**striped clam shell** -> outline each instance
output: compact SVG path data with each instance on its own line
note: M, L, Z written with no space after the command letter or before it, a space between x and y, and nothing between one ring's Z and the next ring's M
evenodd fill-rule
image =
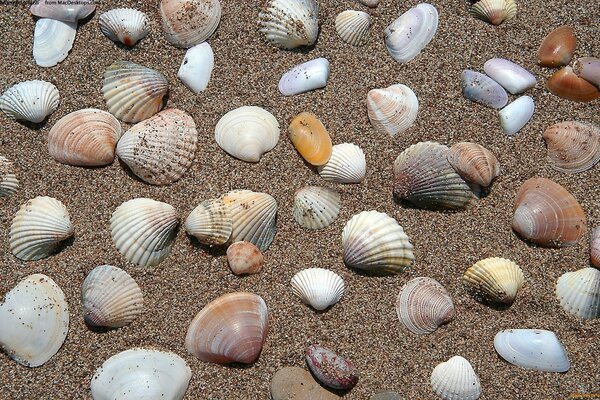
M99 19L100 31L113 41L122 43L128 46L132 46L149 33L149 22L146 14L135 9L127 8L120 8L110 10L102 14Z
M591 264L596 267L600 269L600 227L597 227L593 230L592 234L590 248L590 254Z
M544 131L543 135L548 151L548 158L553 168L561 172L570 173L576 173L585 171L593 167L600 159L600 129L594 125L573 121L566 121L564 122L555 124L549 127Z
M448 156L448 161L460 176L467 181L477 184L484 187L488 187L491 183L500 173L500 165L497 159L493 153L484 147L478 144L469 142L461 142L451 146Z
M595 268L587 267L574 272L568 272L564 274L558 279L556 287L556 295L563 309L569 313L583 319L591 319L600 318L600 270Z
M314 230L318 229L322 229L330 225L338 216L341 206L341 199L338 193L330 189L314 186L307 186L298 190L295 195L293 210L293 216L297 223L305 228Z
M466 271L463 276L463 282L466 287L476 295L494 303L500 303L511 304L514 300L518 291L522 286L524 282L524 277L521 268L513 262L507 259L496 257L492 257L477 262Z
M337 14L335 21L335 28L337 33L343 41L354 46L363 46L368 40L371 23L371 19L370 15L361 11L347 10Z
M216 30L220 22L222 12L219 0L161 0L160 5L160 12L163 31L168 42L177 47L182 48L190 48L207 40Z
M439 364L434 368L430 379L432 388L438 397L445 400L477 400L481 394L481 385L479 379L468 360L460 356L454 356L447 361Z
M379 132L388 134L393 137L400 133L404 132L412 126L417 117L419 106L418 99L412 90L407 86L400 84L396 84L384 89L373 89L368 92L367 97L367 108L369 120L374 128Z
M470 12L476 18L495 25L499 25L504 22L512 19L516 16L517 10L517 5L515 0L481 0L472 5Z
M311 45L315 43L319 32L318 21L318 14L319 8L316 0L270 0L264 10L259 13L259 17L260 31L266 35L266 39L275 46L285 49L292 49L300 46Z
M317 310L324 310L338 302L342 296L345 288L343 279L333 271L321 268L309 268L296 273L291 280L292 292L305 303Z

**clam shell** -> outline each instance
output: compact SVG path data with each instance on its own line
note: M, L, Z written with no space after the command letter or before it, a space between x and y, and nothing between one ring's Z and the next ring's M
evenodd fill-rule
M184 84L188 88L193 92L197 94L205 90L209 83L214 65L214 54L212 48L208 43L204 42L188 49L183 60L178 72L177 76Z
M338 302L342 297L345 288L343 279L333 271L321 268L309 268L296 273L291 280L292 293L301 299L303 303L307 304L319 311L324 310Z
M434 279L425 277L419 277L411 280L402 287L396 301L396 309L398 317L407 329L416 334L420 335L424 335L432 333L440 326L449 322L454 318L454 306L451 297L443 286Z
M500 174L500 165L497 159L493 153L484 147L478 144L469 142L461 142L451 146L448 156L448 161L460 176L467 181L486 187L490 186L491 182Z
M233 273L237 275L258 273L262 269L264 262L264 258L261 252L254 244L244 241L240 241L232 244L227 248L227 258L229 266Z
M591 264L596 267L600 269L600 227L597 227L593 230L592 234L590 248L590 254Z
M221 17L221 6L219 0L161 0L160 5L160 11L163 31L168 42L177 47L184 48L189 48L201 43L208 39L216 30L219 24Z
M386 214L374 211L364 211L355 215L346 223L342 235L343 259L347 266L364 270L374 273L389 273L396 274L402 272L414 262L413 247L403 229L395 219Z
M502 109L499 113L500 123L505 134L513 135L520 131L529 121L533 115L535 108L534 102L532 98L528 96L521 96Z
M305 359L309 368L320 382L333 389L348 390L352 388L357 384L359 377L358 372L353 363L349 360L324 347L313 344L306 349L305 354Z
M337 14L335 21L335 28L337 33L343 41L354 46L363 46L368 40L371 23L371 19L370 15L361 11L351 10L347 10Z
M289 136L292 143L301 156L310 164L316 166L322 166L328 162L332 153L332 146L331 137L322 123L315 115L307 112L302 112L295 117L291 122L288 128Z
M229 209L221 199L210 199L202 202L189 214L185 221L184 226L187 233L197 238L199 242L208 245L218 245L225 244L231 235L233 227L232 217Z
M118 142L116 151L118 156L133 172L137 176L145 182L156 185L163 185L172 183L180 179L190 167L194 159L197 146L198 134L194 120L186 112L176 109L167 109L131 127Z
M471 14L476 18L495 25L499 25L504 22L512 19L516 16L517 10L517 5L515 0L482 0L475 3L470 10Z
M66 22L52 19L42 18L36 22L34 33L33 46L33 56L36 64L42 67L51 67L56 65L65 59L72 47L76 34L77 22Z
M139 10L128 8L119 8L110 10L102 14L99 19L100 30L111 40L116 42L120 42L128 46L133 46L141 39L145 37L149 32L149 23L147 15Z
M315 230L324 228L330 225L338 216L341 206L341 199L339 193L327 188L312 186L307 186L296 191L294 200L293 215L296 222L305 228Z
M19 259L27 261L38 260L49 256L60 249L61 243L72 236L74 231L66 208L62 202L51 197L39 196L22 205L12 221L9 240L11 252Z
M130 324L143 312L143 293L133 278L120 268L108 265L103 265L95 268L89 273L82 284L81 293L81 300L83 305L84 319L87 325L117 328Z
M559 171L567 173L576 173L585 171L593 167L600 159L600 129L593 125L574 121L567 121L552 125L545 130L543 135L548 151L548 159L552 167Z
M56 110L59 104L60 98L58 89L52 84L48 82L36 80L19 83L6 90L0 98L0 108L8 118L36 123L40 123L50 114Z
M494 347L497 353L505 360L514 365L529 369L548 372L567 372L570 368L570 362L564 348L556 336L554 332L545 330L531 329L509 329L497 333L494 339Z
M598 87L600 86L600 59L593 57L584 57L577 60L573 65L573 70L575 74L593 84Z
M417 97L409 87L401 84L396 84L384 89L373 89L368 92L367 97L367 108L369 120L376 131L388 134L393 137L407 130L413 124L417 117L419 105Z
M148 266L157 265L168 256L175 239L179 222L176 210L171 205L161 202L146 198L136 198L121 204L113 213L110 220L110 225L112 240L119 252L131 263L142 266Z
M548 79L547 84L548 90L557 96L570 100L578 102L589 102L600 97L600 90L590 82L576 75L571 67L567 66L556 72Z
M319 30L318 23L318 3L314 0L270 0L268 4L259 14L260 31L266 35L266 39L275 46L285 49L292 49L301 46L310 46L316 42Z
M252 363L258 359L268 332L268 311L264 300L256 294L241 292L236 292L223 295L209 303L195 316L188 329L185 341L186 349L202 361L222 364L234 362L248 364Z
M48 276L40 274L33 274L20 281L4 298L4 302L0 306L0 345L7 354L17 362L28 367L37 367L47 362L61 347L67 335L69 324L69 316L68 307L64 294L58 285Z
M121 126L118 120L107 112L97 109L84 109L65 115L51 129L48 135L48 148L50 156L60 163L71 165L88 167L109 165L113 162L115 155L115 147L121 135Z
M576 37L572 28L568 26L561 26L548 34L543 40L538 50L537 54L538 64L545 67L557 67L569 64L570 61L576 48Z
M518 291L522 286L524 282L523 272L519 266L513 262L507 259L496 257L480 260L468 269L463 276L463 284L476 295L481 297L486 300L495 303L512 304L516 296Z
M285 96L290 96L303 93L325 87L329 77L330 69L329 61L324 58L319 58L303 63L294 67L290 70L283 74L279 81L278 88L281 94Z
M468 360L460 356L454 356L447 361L439 364L435 367L431 375L431 386L436 395L442 399L447 400L475 400L479 398L481 394L481 387L479 379Z
M556 287L556 295L563 309L569 313L583 319L591 319L600 318L600 271L594 268L584 268L574 272L568 272L564 274L558 279Z
M360 147L351 143L344 143L332 146L332 153L328 162L321 166L317 167L320 176L325 180L337 183L360 183L365 178L366 172L366 159L364 153Z
M518 94L536 86L536 78L531 72L511 61L500 58L494 58L485 62L484 67L483 67L486 74L491 78L497 82L508 91L513 94Z
M436 9L433 5L426 3L421 3L407 11L389 25L384 31L386 47L390 55L399 63L407 63L416 57L430 42L437 31L438 23L438 13Z
M465 98L469 100L488 107L498 109L503 108L508 102L508 96L505 90L497 82L485 75L472 70L464 70L462 74L462 93Z
M10 196L16 192L19 186L19 182L15 174L13 163L4 157L0 155L0 197L6 197Z
M94 12L96 7L95 1L91 0L81 1L77 2L73 1L69 2L58 2L55 0L36 0L33 5L30 6L30 13L38 17L77 23L78 20L86 18Z

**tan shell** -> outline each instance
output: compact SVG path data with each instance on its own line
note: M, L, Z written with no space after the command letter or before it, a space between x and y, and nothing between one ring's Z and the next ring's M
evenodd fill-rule
M486 187L490 185L493 180L500 174L500 165L497 159L492 152L488 150L484 147L478 144L469 142L461 142L452 146L448 155L448 161L460 176L467 181Z
M570 61L576 48L576 37L572 28L568 26L562 26L555 29L546 36L539 47L537 55L539 65L547 67L557 67L567 65Z
M229 207L226 206L222 199L210 199L202 202L189 214L185 221L184 226L187 233L197 238L199 242L208 245L221 245L226 243L231 235L233 228L233 223Z
M600 129L595 126L575 121L568 121L552 125L545 130L543 137L546 142L548 153L548 158L552 167L559 171L567 173L574 173L586 171L594 166L600 159Z
M19 186L19 182L14 172L15 172L13 163L6 158L0 155L0 197L6 197L11 195L15 193Z
M227 250L227 258L229 266L233 273L237 275L258 273L262 269L264 262L264 257L258 248L252 243L244 241L236 242L230 245Z
M307 186L298 190L295 195L294 201L293 216L297 223L305 228L314 230L318 229L322 229L330 225L338 216L341 206L341 199L338 193L330 189L314 186Z
M524 277L521 268L513 262L507 259L496 257L492 257L479 261L468 269L463 276L463 284L476 295L490 302L510 304L514 301L518 291L522 286L524 282Z
M570 66L566 66L554 73L547 81L547 86L549 91L557 96L573 101L580 102L590 102L600 97L600 90L596 86L584 79L576 75Z
M600 269L600 227L596 227L593 231L591 240L590 251L590 257L592 265Z
M351 10L347 10L338 14L335 20L335 30L343 41L354 46L362 46L368 41L369 35L369 31L371 24L371 19L370 15L361 11Z
M309 163L316 166L322 166L328 162L332 153L332 145L331 138L321 121L313 114L306 112L302 112L293 119L288 128L290 140L300 155Z
M471 7L471 14L476 18L495 25L499 25L505 21L511 20L516 16L517 10L517 5L515 0L480 0Z
M190 48L207 40L215 31L219 24L221 16L221 8L219 0L161 0L160 5L160 11L163 31L168 42L177 47L184 48Z
M318 19L318 3L314 0L269 0L266 7L259 14L260 31L266 35L266 39L275 46L285 49L292 49L301 46L314 44L317 38L319 32Z
M556 295L563 309L569 313L583 319L591 319L600 318L600 270L593 268L584 268L574 272L568 272L564 274L558 279L556 287Z
M407 86L400 84L396 84L386 88L370 90L367 95L367 109L369 119L372 125L377 131L394 137L410 128L417 118L419 106L418 100L414 92Z

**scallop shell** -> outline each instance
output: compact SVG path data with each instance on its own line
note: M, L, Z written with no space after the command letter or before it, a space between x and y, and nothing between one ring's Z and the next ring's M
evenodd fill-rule
M33 274L20 281L4 298L4 302L0 306L0 345L7 354L17 362L28 367L37 367L47 362L61 347L67 335L69 324L69 317L68 306L64 294L58 285L48 276L40 274Z
M508 95L502 86L492 79L485 75L475 71L468 70L464 70L462 74L462 94L467 99L487 107L498 109L503 108L508 102Z
M365 178L366 172L366 161L365 154L359 146L351 143L345 143L332 146L332 153L328 162L324 165L318 167L318 171L321 177L325 180L337 183L360 183Z
M244 241L240 241L232 244L227 248L227 258L229 266L233 273L237 275L258 273L262 269L264 262L264 258L261 252L254 244Z
M13 163L4 157L0 155L0 197L6 197L10 196L16 192L19 186L19 182L14 172L14 168Z
M186 112L176 109L167 109L135 125L126 132L117 144L117 155L133 172L137 176L145 182L156 185L163 185L172 183L180 179L190 167L194 159L197 146L198 134L194 120Z
M295 274L291 280L292 292L306 304L319 311L324 310L338 302L342 297L345 288L343 279L339 275L332 271L321 268L305 269Z
M295 117L291 122L288 128L290 140L296 149L305 160L310 164L316 166L322 166L328 162L332 153L332 143L329 134L319 119L313 114L306 112L302 112Z
M342 235L343 257L347 266L375 273L389 273L396 274L402 272L414 262L413 247L403 229L394 218L382 213L374 211L364 211L355 215L346 223Z
M64 164L88 167L110 165L114 160L116 144L121 136L121 126L117 119L107 112L97 109L84 109L65 115L51 129L48 135L48 149L51 156L57 161Z
M187 50L183 61L178 71L177 77L182 81L183 84L193 92L197 94L205 90L209 83L214 65L214 54L212 48L208 43L204 42L193 47Z
M576 173L585 171L593 167L600 159L600 129L595 126L575 121L568 121L552 125L545 130L543 136L547 146L548 152L548 159L552 167L560 172L571 173Z
M251 293L237 292L223 295L209 303L195 316L188 329L185 341L186 349L202 361L222 364L234 362L248 364L252 363L258 359L268 332L268 312L266 304L260 296Z
M128 46L133 46L141 39L145 37L149 32L149 24L147 15L144 13L135 9L127 8L121 8L117 9L113 9L102 14L99 19L100 31L113 41L122 43Z
M33 5L30 6L30 13L38 17L77 23L78 20L86 18L94 12L96 8L95 1L91 0L79 1L68 1L58 2L55 0L36 0Z
M494 346L496 351L503 359L512 364L524 368L547 372L567 372L570 368L570 362L564 348L556 336L554 332L545 330L531 329L509 329L497 333L494 339Z
M584 79L598 87L600 87L600 58L590 57L584 57L577 60L573 65L573 70L576 75Z
M576 75L571 67L567 66L556 72L548 79L547 84L549 91L557 96L570 100L578 102L589 102L600 97L600 89L586 80Z
M225 244L231 235L233 227L232 217L229 209L221 199L210 199L202 202L189 214L185 221L184 226L187 233L194 236L201 243L208 245L218 245Z
M303 93L325 87L330 73L330 65L328 60L321 57L301 64L294 67L282 75L278 84L278 88L281 94L285 96L290 96Z
M535 87L536 83L536 78L532 73L519 65L509 60L500 58L494 58L485 62L484 66L484 70L487 75L498 83L512 94L518 94L524 92L529 89Z
M490 186L491 182L500 174L500 165L497 159L493 153L484 147L478 144L469 142L461 142L451 146L448 156L448 161L460 176L467 181L486 187Z
M260 31L266 35L266 39L275 46L285 49L292 49L301 46L310 46L316 42L319 30L318 23L318 3L314 0L270 0L267 6L259 15Z
M89 273L82 284L81 293L81 300L83 305L84 319L88 325L116 328L122 327L131 323L143 312L143 293L133 278L120 268L108 265L103 265L95 268Z
M42 67L51 67L56 65L66 58L73 45L76 33L77 22L67 22L45 18L41 18L36 23L34 32L33 47L33 56L36 64Z
M590 254L591 264L596 267L600 269L600 227L597 227L593 230L592 234L590 248Z
M576 37L572 28L568 26L562 26L557 28L547 35L542 42L538 50L537 56L539 65L546 67L557 67L569 64L570 61L576 48Z
M594 268L584 268L574 272L568 272L564 274L558 279L556 287L556 294L563 309L569 313L583 319L591 319L600 318L600 271Z
M368 40L371 23L371 19L370 15L361 11L351 10L347 10L337 14L335 21L335 28L337 33L343 41L354 46L363 46Z
M62 242L73 236L73 229L67 209L61 201L50 197L39 196L22 205L12 221L9 240L11 252L19 259L27 261L38 260L49 256L59 249Z
M36 80L19 83L6 90L0 98L0 108L8 118L36 123L40 123L49 115L56 110L59 104L60 98L58 89L52 84L48 82Z
M439 364L435 367L431 375L431 386L436 395L442 399L447 400L475 400L479 398L481 394L481 387L479 379L468 360L460 356L454 356L447 361Z
M338 193L330 189L314 186L307 186L296 191L294 201L293 216L297 223L305 228L315 230L324 228L330 225L338 216L341 206L341 199Z
M247 162L259 162L261 156L275 147L278 142L280 134L279 124L274 116L269 112L260 107L252 106L243 106L228 112L220 119L215 128L215 139L218 145L225 151L232 156Z
M216 30L219 24L221 17L221 6L219 0L161 0L160 5L160 11L163 31L168 42L177 47L184 48L189 48L201 43L208 39Z
M108 109L115 117L124 122L131 123L136 123L148 118L160 111L164 105L164 97L168 94L169 86L167 80L163 75L152 69L127 61L116 61L105 70L102 90Z
M110 220L110 225L112 240L119 252L131 263L142 266L148 266L157 265L168 256L175 239L179 222L176 210L171 205L161 202L146 198L136 198L120 205L113 213Z
M421 3L407 11L389 25L384 31L386 47L391 56L398 62L403 63L407 63L416 57L430 42L437 31L438 23L438 14L437 10L433 5L426 3Z
M546 178L531 178L523 184L515 200L515 211L511 227L523 238L539 245L551 247L563 247L575 245L584 234L586 229L586 218L585 213L575 198L562 186Z
M517 5L515 0L480 0L471 7L470 13L476 18L495 25L499 25L514 18L517 12Z
M354 387L357 383L359 378L357 369L351 361L324 347L313 344L306 349L305 354L305 359L309 368L321 383L331 388L341 390L348 390Z
M409 87L401 84L396 84L384 89L373 89L368 92L367 97L367 108L369 120L376 131L388 134L393 137L400 133L404 132L412 126L417 117L419 106L417 97Z
M463 284L471 290L475 294L490 302L497 303L512 304L516 296L518 291L522 286L524 282L524 277L521 268L513 262L507 259L496 257L481 260L469 268L463 275Z
M500 124L504 132L508 135L513 135L519 132L529 121L533 115L535 108L534 102L532 98L528 96L521 96L506 106L499 112Z

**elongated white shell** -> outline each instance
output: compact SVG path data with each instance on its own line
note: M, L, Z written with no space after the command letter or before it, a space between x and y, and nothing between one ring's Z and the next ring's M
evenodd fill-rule
M509 329L497 333L494 339L494 345L495 349L502 358L512 364L525 368L548 372L567 372L570 368L570 362L564 348L556 336L554 332L545 330L531 329Z
M145 13L132 8L120 8L110 10L102 14L99 19L100 28L103 34L113 41L118 41L128 46L132 46L149 33L148 18Z
M364 153L360 147L351 143L344 143L333 146L331 156L328 162L324 165L318 167L319 174L323 179L337 183L360 183L365 178L366 172L366 159Z
M417 117L419 106L418 99L412 90L406 86L401 84L397 84L383 89L373 89L368 92L367 99L367 108L369 120L375 129L379 132L388 134L394 136L405 131L413 124Z
M197 94L205 90L209 83L214 65L214 55L211 46L205 42L188 49L183 60L178 72L177 76L184 84L188 88L193 92Z
M486 74L497 82L512 94L518 94L536 86L536 80L535 76L524 68L513 62L502 58L494 58L485 62L484 67L483 67Z
M533 115L535 107L533 99L528 96L521 96L508 105L499 112L500 121L504 134L513 135L520 131L527 123Z
M421 3L415 7L411 8L390 24L384 31L385 37L385 43L389 53L395 60L401 63L405 63L415 58L429 43L437 31L438 23L438 13L436 9L433 5L426 3Z
M301 46L315 44L319 32L318 21L318 3L314 0L270 0L265 10L259 13L259 23L261 26L260 31L266 35L267 40L277 47L288 49L292 49Z
M218 245L225 244L231 235L233 228L233 222L229 208L225 204L222 199L211 199L202 202L189 214L185 221L184 226L187 233L196 237L201 243L209 245Z
M464 70L461 76L462 95L467 99L490 108L500 109L508 103L508 95L502 86L488 76L472 70Z
M0 108L9 118L37 123L41 122L49 115L56 110L59 104L60 98L58 89L52 84L48 82L36 80L19 83L6 90L0 98Z
M94 0L65 1L49 0L35 0L33 5L30 8L30 12L37 17L46 18L71 22L76 22L87 17L95 11L96 6Z
M33 274L20 281L4 298L4 302L0 306L0 345L5 352L18 363L30 367L36 367L45 363L60 349L67 335L69 324L69 316L68 307L63 293L59 286L49 277L41 274Z
M584 268L574 272L568 272L564 274L558 279L556 287L556 294L562 307L569 313L583 319L592 319L600 317L600 270L593 268Z
M14 172L14 168L13 163L4 157L0 155L0 197L6 197L11 195L15 193L19 186L19 182Z
M342 296L344 291L344 281L339 275L332 271L321 268L310 268L298 272L291 280L292 291L294 295L298 296L302 301L317 310L324 310L338 302Z
M361 11L347 10L338 14L335 20L335 27L338 34L343 41L354 46L363 46L368 40L371 23L371 19L370 15Z
M434 392L443 400L475 400L479 398L481 394L481 387L479 379L468 360L460 356L454 356L447 361L439 364L435 367L431 375L431 385Z
M36 23L34 34L33 49L33 56L37 65L44 67L51 67L56 65L67 57L75 39L77 22L67 22L45 18L41 18Z
M293 213L294 219L302 226L308 229L322 229L330 225L338 216L341 206L341 199L338 193L330 189L314 186L307 186L298 190L295 195Z
M280 93L286 96L290 96L303 93L325 87L329 76L330 70L329 60L323 58L319 58L303 63L294 67L290 70L281 76L278 86Z

